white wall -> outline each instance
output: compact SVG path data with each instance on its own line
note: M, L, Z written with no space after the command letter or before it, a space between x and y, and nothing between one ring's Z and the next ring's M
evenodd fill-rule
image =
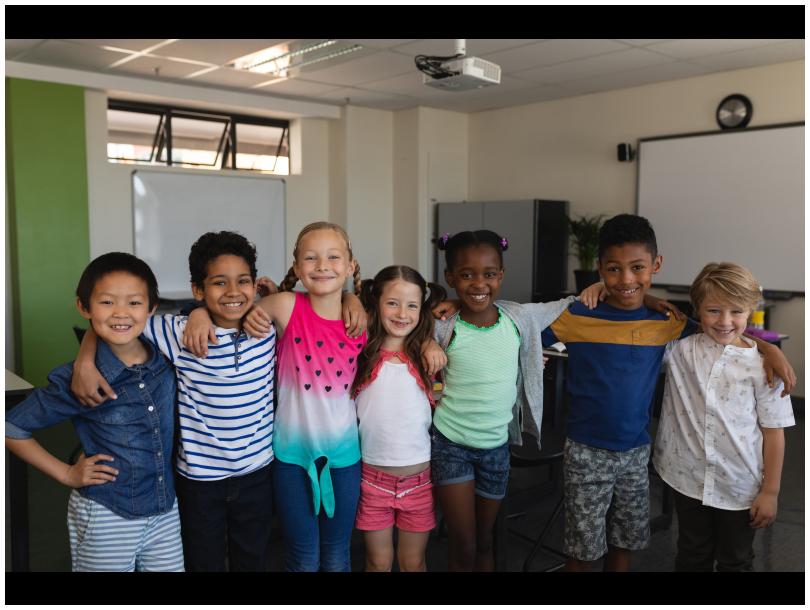
M733 92L743 93L751 99L754 108L751 126L804 121L804 61L796 61L570 98L470 115L469 144L469 199L519 199L536 197L569 200L572 214L635 212L637 163L617 162L616 145L621 142L635 143L637 139L663 135L716 130L715 111L720 99ZM804 396L804 298L798 298L786 303L779 302L772 312L771 327L791 336L782 347L800 376L794 395ZM576 261L572 256L569 267L575 268Z

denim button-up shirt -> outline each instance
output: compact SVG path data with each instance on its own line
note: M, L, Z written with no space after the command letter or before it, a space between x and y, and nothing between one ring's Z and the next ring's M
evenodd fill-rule
M102 453L115 457L113 462L101 462L119 469L116 481L78 488L81 495L101 504L120 516L129 519L153 516L171 511L175 498L172 459L176 389L175 373L166 358L147 342L143 341L150 355L145 363L129 367L116 357L105 342L99 338L95 364L119 398L110 399L97 407L86 407L80 404L70 391L73 363L62 365L49 374L47 387L37 389L21 403L6 414L6 436L15 439L28 439L34 430L48 427L67 419L72 421L86 456Z

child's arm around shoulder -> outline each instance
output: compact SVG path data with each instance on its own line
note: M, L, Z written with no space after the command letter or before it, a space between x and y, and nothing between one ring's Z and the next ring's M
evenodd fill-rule
M117 399L117 395L98 370L95 363L95 359L97 348L97 337L91 325L84 334L77 357L74 363L70 387L72 393L82 405L90 407L98 406L110 398Z
M281 336L290 320L295 304L296 296L294 292L286 291L269 295L259 299L243 320L243 328L250 336L259 337L264 337L268 335L271 329L271 325L275 325L277 336Z
M776 384L775 376L780 378L785 383L781 394L782 397L788 396L795 386L797 381L797 377L793 368L780 348L772 344L755 337L744 335L756 343L758 350L763 357L763 366L769 387L774 388Z

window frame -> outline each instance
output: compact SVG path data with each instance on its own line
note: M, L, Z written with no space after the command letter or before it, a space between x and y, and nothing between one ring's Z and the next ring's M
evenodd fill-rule
M152 150L148 161L123 157L107 157L107 161L129 161L137 164L164 165L168 167L203 167L218 170L234 170L269 173L265 170L235 167L238 152L237 125L255 125L282 128L282 132L275 154L276 161L286 141L289 159L289 136L290 120L254 116L179 106L115 99L108 99L107 109L129 112L135 112L160 116L153 138ZM173 157L172 118L208 121L223 124L223 130L218 143L215 158L213 164L175 161ZM166 159L160 159L165 148ZM275 167L270 173L275 173Z

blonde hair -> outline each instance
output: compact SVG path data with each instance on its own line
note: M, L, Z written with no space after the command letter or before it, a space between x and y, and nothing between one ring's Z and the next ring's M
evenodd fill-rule
M710 295L726 301L735 306L750 310L754 310L761 297L761 287L751 272L746 268L738 264L727 262L707 264L694 280L690 289L690 300L696 312L703 301Z
M355 295L359 295L361 282L360 269L359 263L355 260L348 235L342 227L336 224L324 221L318 221L306 225L300 232L296 240L293 252L293 259L297 262L300 242L307 233L319 230L331 230L336 232L344 239L349 255L349 260L355 262L353 286ZM279 291L291 291L299 280L295 273L294 266L291 266L279 287Z

